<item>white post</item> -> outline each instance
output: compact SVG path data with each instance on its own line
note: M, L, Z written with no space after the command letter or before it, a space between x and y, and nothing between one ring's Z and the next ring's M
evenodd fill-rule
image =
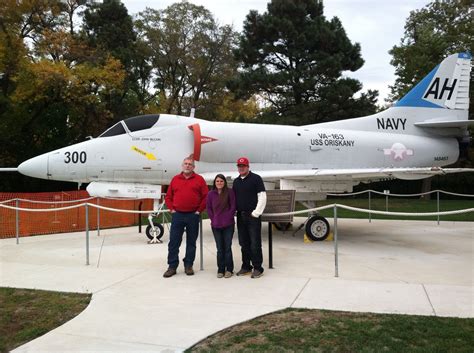
M386 212L388 212L388 195L390 192L390 190L384 190L384 194L386 195Z

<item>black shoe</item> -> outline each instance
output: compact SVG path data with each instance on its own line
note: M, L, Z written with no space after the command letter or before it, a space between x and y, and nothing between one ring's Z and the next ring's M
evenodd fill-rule
M239 276L241 276L250 275L252 271L247 269L242 268L240 271L238 271L236 275Z
M259 277L263 276L263 271L261 271L254 269L252 273L251 278L261 278Z
M173 276L177 273L176 269L172 268L168 268L168 269L163 275L163 277L168 278Z

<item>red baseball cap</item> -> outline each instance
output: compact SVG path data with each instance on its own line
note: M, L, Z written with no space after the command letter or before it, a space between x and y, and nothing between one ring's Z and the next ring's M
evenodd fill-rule
M237 165L242 165L249 166L249 162L248 158L244 157L240 157L237 161Z

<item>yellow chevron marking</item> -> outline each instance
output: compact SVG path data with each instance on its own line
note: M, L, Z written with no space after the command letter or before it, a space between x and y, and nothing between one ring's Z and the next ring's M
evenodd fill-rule
M131 149L136 152L146 157L147 159L152 160L156 160L156 158L153 153L149 153L138 148L139 147L133 146L132 145Z

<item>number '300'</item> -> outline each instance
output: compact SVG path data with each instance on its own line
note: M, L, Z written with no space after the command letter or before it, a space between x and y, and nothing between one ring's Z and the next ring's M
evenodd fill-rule
M78 152L76 151L72 152L72 153L68 151L69 152L65 152L65 157L64 162L67 163L85 163L87 159L87 155L85 151Z

